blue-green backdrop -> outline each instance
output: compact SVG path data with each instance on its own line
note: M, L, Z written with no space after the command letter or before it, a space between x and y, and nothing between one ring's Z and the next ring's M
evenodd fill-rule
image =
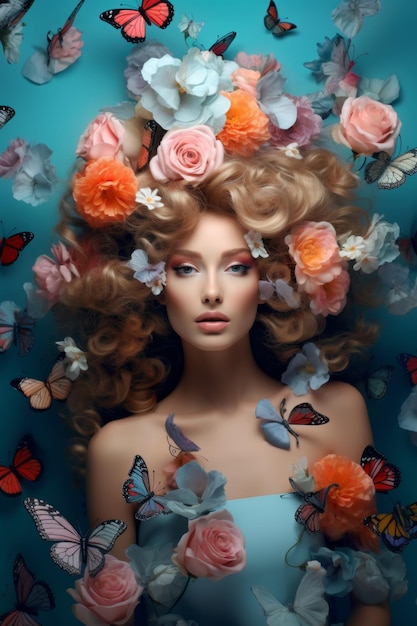
M0 215L5 233L31 230L35 236L14 265L0 268L0 301L11 300L24 307L23 283L32 280L31 268L37 256L49 252L51 243L56 241L53 228L57 220L57 206L72 164L78 137L100 108L128 99L123 72L131 45L97 16L104 10L118 7L118 1L86 0L74 23L83 33L84 45L82 57L69 69L42 86L28 82L21 74L22 65L37 47L45 47L47 33L61 27L76 4L75 0L36 0L24 19L26 24L19 63L9 65L0 53L0 103L12 106L17 114L0 132L0 153L6 148L10 140L20 137L31 143L45 143L53 150L52 160L61 184L47 202L35 207L13 199L11 180L0 179ZM228 59L241 49L251 53L272 52L282 63L289 93L300 94L315 91L316 86L302 62L317 58L316 43L337 32L329 17L338 0L282 0L279 4L281 16L297 23L299 29L284 38L275 38L262 26L268 0L213 0L209 3L198 0L174 0L175 14L172 24L163 32L151 26L147 39L159 39L180 56L187 50L177 26L183 13L205 23L199 39L207 48L221 35L235 29L238 35L228 54ZM10 379L21 376L46 377L57 352L54 342L60 338L50 313L37 324L35 345L27 357L20 357L14 347L0 355L0 464L9 464L19 438L28 431L34 434L46 471L38 484L24 486L24 494L43 498L59 509L82 531L87 529L82 491L75 487L65 459L68 435L56 404L44 414L31 411L25 398L9 385ZM417 145L415 114L417 87L415 77L417 4L407 0L383 1L379 15L366 19L363 29L355 39L352 51L358 73L379 79L396 72L401 86L401 97L394 105L403 122L401 136L403 149ZM417 487L414 480L417 452L407 433L398 427L397 417L400 406L411 390L410 385L395 358L399 352L417 353L416 321L417 313L416 309L401 318L380 309L373 314L382 322L381 338L373 351L374 365L390 364L394 366L393 376L385 399L368 401L376 444L402 471L402 482L395 496L405 505L417 500ZM56 610L38 616L43 626L73 626L77 623L71 614L71 601L65 590L74 583L72 578L53 564L49 557L49 545L40 539L30 518L22 506L22 498L9 499L0 494L0 615L12 608L15 601L11 566L17 552L21 552L38 579L44 579L51 585L57 600ZM416 215L417 175L399 189L374 193L374 210L400 225L403 234L408 236ZM417 583L414 566L417 556L417 541L407 547L403 555L408 565L409 593L393 605L393 626L416 622Z

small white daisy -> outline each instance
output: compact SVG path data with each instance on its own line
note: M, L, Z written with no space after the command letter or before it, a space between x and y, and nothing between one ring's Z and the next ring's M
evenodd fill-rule
M265 248L263 242L262 238L260 233L254 231L250 231L244 235L245 240L251 252L252 257L257 258L259 257L266 258L270 255Z
M163 207L165 205L161 202L161 198L158 194L158 189L153 189L153 190L149 187L145 188L141 188L137 193L135 198L137 203L144 205L150 210Z

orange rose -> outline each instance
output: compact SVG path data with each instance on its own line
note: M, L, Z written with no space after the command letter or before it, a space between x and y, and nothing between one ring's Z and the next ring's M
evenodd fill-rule
M113 159L103 157L96 160L88 161L84 169L75 175L73 181L73 196L77 210L91 227L101 227L113 222L123 221L126 217L132 213L136 206L136 195L138 188L137 180L132 169Z
M231 105L226 115L226 123L222 130L217 136L224 146L227 152L241 156L251 156L270 138L269 125L269 120L266 114L261 111L254 97L242 89L238 89L230 93L222 91L222 95L230 100Z

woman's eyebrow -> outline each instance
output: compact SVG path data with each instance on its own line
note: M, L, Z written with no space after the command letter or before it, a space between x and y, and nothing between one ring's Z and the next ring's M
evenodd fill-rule
M250 254L250 251L248 247L240 247L224 251L221 255L222 258L226 258L242 253L246 253ZM181 255L188 256L195 258L202 258L202 255L198 251L185 249L177 249L171 256Z

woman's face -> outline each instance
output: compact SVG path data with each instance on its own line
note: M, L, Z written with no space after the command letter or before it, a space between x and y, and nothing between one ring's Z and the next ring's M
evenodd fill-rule
M247 340L248 333L254 322L257 313L259 276L257 267L244 238L245 231L233 217L219 215L212 213L205 213L201 217L192 235L180 244L166 263L167 280L164 292L164 301L171 326L182 339L183 343L205 351L224 350L236 345L243 340Z

